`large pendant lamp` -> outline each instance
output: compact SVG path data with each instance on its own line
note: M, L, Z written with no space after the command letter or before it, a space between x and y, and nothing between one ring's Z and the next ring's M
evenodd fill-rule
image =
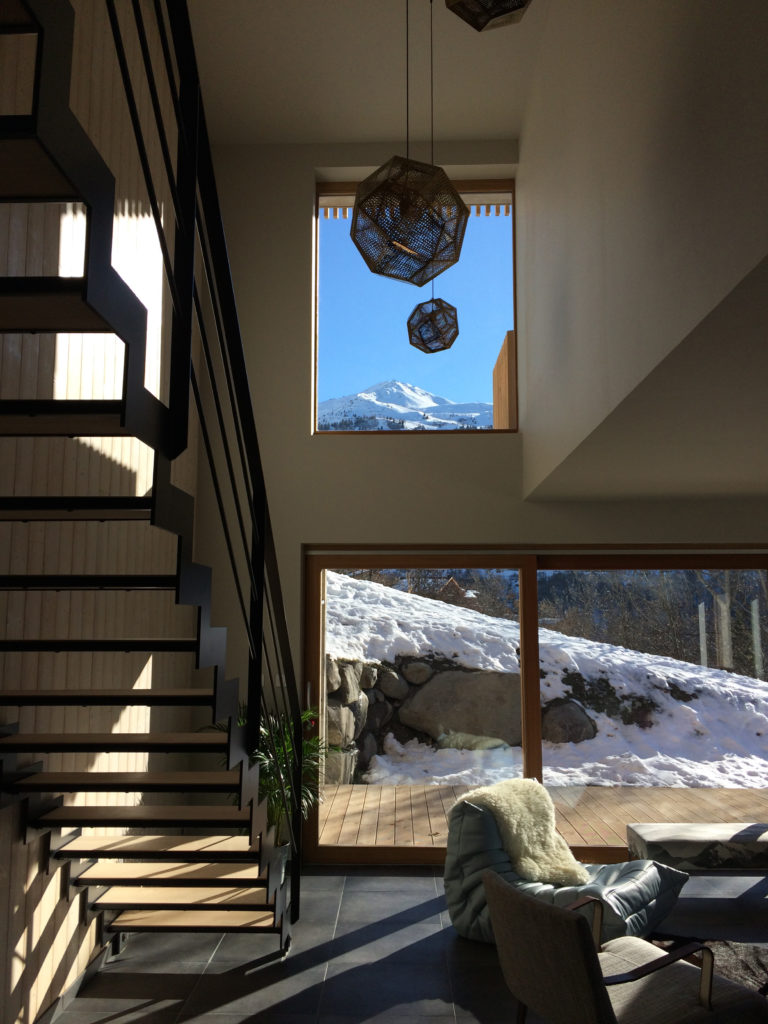
M409 159L408 92L408 4L406 0L406 157L394 156L361 183L357 189L350 232L353 241L372 272L421 286L458 261L469 214L468 210L441 167Z
M468 218L468 210L441 167L398 156L394 156L358 185L351 224L351 236L371 272L413 283L418 286L425 284L458 261Z
M478 31L482 31L488 26L495 28L520 20L531 0L445 0L446 7Z

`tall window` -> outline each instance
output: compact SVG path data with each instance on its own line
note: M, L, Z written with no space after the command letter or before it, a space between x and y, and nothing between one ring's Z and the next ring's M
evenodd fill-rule
M316 430L321 431L427 432L502 429L514 428L508 412L515 363L513 248L513 198L510 181L481 184L485 191L461 189L471 213L459 262L422 288L370 273L349 235L354 186L318 186L318 286L316 372ZM439 297L457 308L459 336L448 351L426 354L410 345L406 323L415 306L433 297ZM504 413L494 412L494 376L503 392Z

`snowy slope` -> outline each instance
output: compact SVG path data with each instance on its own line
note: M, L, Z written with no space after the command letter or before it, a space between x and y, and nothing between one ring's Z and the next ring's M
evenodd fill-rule
M628 785L768 787L768 683L714 669L541 630L542 703L571 693L563 672L577 672L586 680L607 679L617 694L635 694L651 698L657 706L651 728L642 728L591 710L599 731L594 739L577 744L544 744L544 782L553 785L622 783ZM339 658L394 662L398 655L439 654L467 667L505 671L518 671L519 624L330 572L327 576L326 651ZM486 784L520 772L520 748L475 752L451 750L436 751L413 742L403 747L391 740L387 756L374 756L367 781L389 784L432 782ZM679 700L681 691L692 699Z
M466 428L492 428L492 405L488 403L456 403L410 384L394 381L387 381L365 389L359 393L320 402L318 406L318 429L365 429L434 430ZM348 425L356 418L372 421L362 425Z

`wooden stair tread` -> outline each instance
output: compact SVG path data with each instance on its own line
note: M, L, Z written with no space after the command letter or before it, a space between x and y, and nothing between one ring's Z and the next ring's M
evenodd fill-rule
M145 909L180 908L212 912L218 909L265 909L266 886L256 887L222 886L158 886L146 885L138 886L116 885L92 902L92 907L116 909Z
M220 825L237 827L250 825L251 813L249 808L241 809L228 804L214 805L162 805L123 807L106 805L68 806L57 807L32 819L37 827L43 825L60 827L74 825L90 827L142 826L150 824L165 826L199 826Z
M114 574L10 574L0 575L0 590L42 590L61 591L84 590L176 590L177 578L175 574Z
M230 862L257 855L257 847L253 847L246 835L217 835L195 836L171 835L146 835L142 836L78 836L71 839L55 851L57 856L84 858L154 859L168 861L198 862L202 859L208 862L219 861Z
M112 325L86 302L87 280L83 277L24 276L20 277L5 277L0 280L0 322L6 332L114 333Z
M11 199L18 202L40 200L61 201L81 198L76 190L55 163L37 138L20 136L0 139L0 191L5 199ZM31 125L28 132L33 132Z
M148 521L151 517L153 501L152 496L96 496L58 495L44 496L4 496L0 505L0 520L26 521L35 520L57 521L86 520Z
M152 772L38 772L12 782L9 788L17 792L185 792L195 791L230 792L239 788L240 780L240 770L236 769L207 772L197 771Z
M223 910L211 911L189 910L133 910L120 913L107 927L108 931L139 932L165 932L184 931L221 932L280 931L274 922L274 915L271 911L255 910Z
M121 400L67 400L40 399L34 400L2 399L0 403L0 436L38 435L43 436L129 436L129 432L123 425L123 404ZM4 330L11 330L0 320ZM0 317L2 314L2 305L0 301Z
M0 651L33 652L47 651L60 652L91 652L103 651L126 652L138 651L143 652L163 652L196 653L198 642L196 638L183 637L177 638L162 637L128 638L95 639L42 638L28 639L24 638L0 640Z
M0 753L4 750L23 752L101 751L158 752L224 752L228 746L228 737L225 731L212 730L207 732L183 733L82 733L75 734L47 733L17 733L0 738Z
M253 887L262 887L265 883L261 878L258 862L233 861L229 863L168 861L138 862L98 863L85 869L72 881L78 885L98 885L143 884L150 883L155 886L184 884L188 886L219 884Z
M85 706L206 706L212 704L215 692L209 688L152 688L129 689L104 688L92 689L85 688L73 689L12 689L0 691L0 706L31 706L36 705Z

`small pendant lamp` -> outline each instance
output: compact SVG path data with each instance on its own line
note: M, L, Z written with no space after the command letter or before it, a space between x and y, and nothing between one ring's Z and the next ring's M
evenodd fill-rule
M469 215L469 211L441 167L409 159L408 4L406 0L406 157L394 156L359 184L356 194L350 232L353 241L372 272L422 286L458 261ZM433 117L433 96L429 103ZM430 0L430 40L431 36L431 4Z
M445 0L446 7L478 31L483 31L489 24L492 29L520 20L531 0Z
M407 320L410 344L426 353L443 351L451 347L459 333L457 312L456 308L441 298L432 299L417 305Z

